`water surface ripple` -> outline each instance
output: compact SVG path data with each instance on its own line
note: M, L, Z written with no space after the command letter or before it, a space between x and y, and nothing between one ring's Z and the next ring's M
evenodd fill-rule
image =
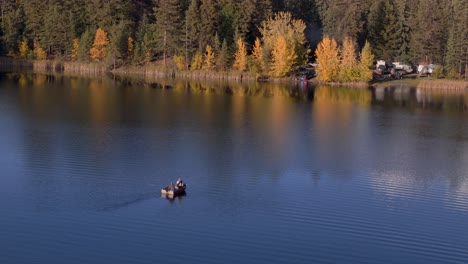
M468 114L459 106L465 95L425 97L422 105L414 92L394 99L387 93L376 96L375 91L367 89L312 87L283 87L279 84L215 84L172 81L171 89L154 88L162 86L102 77L86 78L10 73L0 73L0 84L0 239L0 263L226 263L468 263L468 139ZM189 186L187 195L174 199L160 197L159 189L178 177L183 177Z

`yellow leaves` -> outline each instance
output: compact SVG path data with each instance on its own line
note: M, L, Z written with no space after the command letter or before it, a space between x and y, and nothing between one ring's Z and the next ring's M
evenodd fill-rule
M79 39L77 38L76 37L73 41L73 47L71 57L73 59L77 59L78 57L79 43Z
M24 41L21 41L19 50L20 52L20 57L24 59L27 58L30 52L30 49L29 48L26 40L22 40Z
M233 68L238 70L242 72L245 71L245 70L247 66L247 50L245 44L241 38L240 37L237 41L237 50L234 56L234 61Z
M372 53L372 49L368 41L366 40L365 44L360 54L360 62L361 64L369 69L371 69L373 65L374 60L374 56Z
M361 49L359 65L360 79L363 81L368 81L372 80L372 69L374 59L374 55L372 53L372 49L368 41L366 41L364 46L362 50Z
M341 60L339 76L340 81L347 82L359 81L359 73L356 68L357 61L356 56L356 47L354 41L349 37L345 37L341 51Z
M271 75L274 77L284 77L291 70L293 63L296 58L295 50L291 47L288 47L286 40L281 34L277 38L276 44L272 52L272 58Z
M253 67L254 72L258 73L263 71L265 68L265 64L263 58L263 52L264 52L259 38L256 38L251 56L252 57Z
M175 63L177 68L180 70L185 70L186 68L186 61L184 56L179 55L174 55L173 57L174 63Z
M334 39L331 39L327 36L325 36L318 46L315 52L317 60L318 66L316 70L317 76L320 81L325 82L329 82L336 81L339 71L339 66L340 62L338 45Z
M134 43L133 45L134 41L133 39L130 35L127 40L127 55L129 59L132 59L134 54Z
M280 12L275 14L275 16L263 22L260 31L262 35L264 46L268 53L272 52L275 47L279 35L283 36L286 41L288 47L294 49L296 56L296 61L293 62L296 66L305 62L299 59L305 58L308 49L304 47L306 42L304 31L306 27L305 23L301 20L297 19L293 19L291 13L287 12Z
M318 79L323 82L331 82L335 81L344 82L366 82L372 80L372 72L371 68L373 63L374 57L371 51L371 47L367 41L360 54L360 60L357 62L356 53L356 47L353 40L347 37L344 40L343 46L340 51L335 40L325 36L324 38L317 48L315 52L317 59L318 66L316 71Z
M206 48L205 59L203 67L203 69L211 70L212 69L215 67L215 54L211 46L209 45L207 45Z
M34 41L34 53L35 59L40 60L45 60L47 57L47 55L44 49L40 47L37 41Z
M90 55L91 59L99 61L101 61L106 57L107 53L107 46L109 43L108 35L107 34L103 29L99 28L98 28L96 32L94 43L90 51Z
M191 69L192 70L200 70L202 68L203 64L203 58L202 54L199 53L201 52L196 52L192 60Z

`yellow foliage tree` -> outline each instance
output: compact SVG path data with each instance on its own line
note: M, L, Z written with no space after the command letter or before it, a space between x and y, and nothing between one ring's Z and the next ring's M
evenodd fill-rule
M127 55L130 60L133 58L134 52L134 43L133 45L134 41L133 39L130 35L127 40Z
M247 51L246 46L242 39L240 38L239 38L236 43L237 43L237 50L235 54L234 55L234 59L233 68L242 72L245 71L245 70L247 66Z
M76 37L73 41L73 47L71 57L73 59L77 59L78 57L78 52L80 44L79 43L79 39L77 38Z
M26 40L22 40L20 44L20 48L19 49L20 53L20 57L24 59L27 58L30 52L30 50Z
M45 60L47 57L47 55L44 49L40 47L37 41L35 39L34 44L34 48L33 50L35 59L40 60Z
M210 70L214 68L215 66L215 54L211 46L209 45L206 46L205 58L203 68L204 69Z
M288 46L287 42L284 36L280 35L277 38L276 44L272 52L272 56L271 75L274 77L283 77L287 75L290 71L293 65L294 60L296 59L296 55L293 47Z
M200 70L202 68L203 64L203 57L201 53L200 52L196 52L192 60L191 69L192 70Z
M315 53L317 60L318 65L316 71L317 77L319 81L326 82L336 81L338 76L340 60L339 51L337 44L335 40L325 36L316 49Z
M91 59L101 61L106 57L107 53L107 46L109 43L108 35L103 29L99 28L98 28L96 32L95 39L92 47L90 51L90 55Z
M297 55L293 66L297 66L302 64L305 62L308 51L305 44L306 40L304 32L306 27L305 23L301 20L293 18L291 13L287 12L279 12L269 19L263 22L260 29L264 46L263 46L269 56L275 47L279 34L285 38L288 48L294 49L296 55Z
M359 72L357 68L356 49L355 43L351 38L346 36L344 39L343 45L341 51L341 60L339 76L340 81L346 82L350 82L359 80Z
M180 70L185 70L186 68L186 63L185 56L178 55L174 55L173 57L174 63L175 63L177 68Z
M261 42L259 38L256 38L252 52L252 57L253 67L254 72L261 72L265 69L264 65L263 54L263 48L261 44Z
M374 60L374 56L372 52L372 47L371 47L369 42L367 40L360 54L360 60L358 65L360 78L361 81L368 81L372 80L372 68Z

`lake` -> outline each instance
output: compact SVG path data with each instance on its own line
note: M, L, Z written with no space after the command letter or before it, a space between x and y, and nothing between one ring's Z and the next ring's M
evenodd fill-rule
M402 86L383 89L312 87L303 84L192 82L180 80L143 80L101 76L88 78L26 73L1 72L0 80L0 263L230 263L468 263L468 96L464 94L431 94ZM160 196L160 189L179 177L188 184L186 195L171 200Z

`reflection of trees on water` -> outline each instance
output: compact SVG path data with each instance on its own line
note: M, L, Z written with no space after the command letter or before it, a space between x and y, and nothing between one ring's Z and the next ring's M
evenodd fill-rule
M432 91L424 91L418 90L416 94L416 98L418 103L421 108L430 109L436 109L445 112L460 112L466 110L468 105L468 93L458 91L454 92Z
M230 81L194 80L173 79L167 80L156 79L158 80L151 80L149 85L154 88L165 89L169 88L179 93L204 94L225 94L252 97L264 97L266 98L279 96L280 97L286 97L296 99L302 101L309 101L313 98L311 96L313 89L306 85L298 87L292 83L279 83L271 82L267 83L247 81L248 82Z
M366 88L357 88L339 87L335 87L319 86L315 88L315 101L325 102L344 103L350 103L362 106L370 106L372 98L372 92Z

